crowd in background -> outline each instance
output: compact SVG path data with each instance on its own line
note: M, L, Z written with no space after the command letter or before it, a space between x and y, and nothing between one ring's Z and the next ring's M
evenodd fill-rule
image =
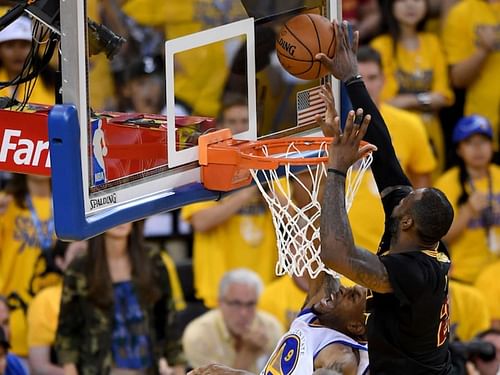
M68 244L56 241L52 217L50 179L37 176L1 175L3 193L0 203L0 374L149 374L181 374L189 367L202 366L214 361L258 373L282 334L300 310L306 294L308 277L275 277L276 239L271 214L256 187L244 188L216 202L198 203L133 224L122 225L90 240ZM500 283L496 282L500 264L500 169L498 165L500 110L500 0L342 0L344 16L360 31L359 69L371 96L386 120L399 161L415 187L435 186L446 193L456 212L453 224L445 239L453 262L450 278L451 332L453 340L467 342L476 338L494 343L497 350L496 360L471 353L462 353L481 375L496 374L500 363ZM248 17L240 1L222 0L87 0L88 15L128 39L126 45L110 63L103 54L92 57L90 69L90 97L93 108L144 113L165 113L163 41ZM229 57L221 60L220 47L234 58L237 47L214 44L195 55L185 54L178 62L176 82L176 113L217 117L219 127L228 127L237 132L249 125L247 104ZM366 173L349 214L356 244L375 252L383 230L383 212L372 173ZM0 81L11 80L21 71L33 38L28 18L0 32ZM277 103L284 98L280 88L301 83L273 73L273 46L265 56L257 56L257 67ZM34 86L31 101L53 105L55 65L48 68ZM0 95L22 97L31 86L0 89ZM256 41L268 39L268 30L260 31ZM269 108L258 108L258 117L268 116ZM277 2L265 1L271 12ZM307 199L297 193L296 201Z

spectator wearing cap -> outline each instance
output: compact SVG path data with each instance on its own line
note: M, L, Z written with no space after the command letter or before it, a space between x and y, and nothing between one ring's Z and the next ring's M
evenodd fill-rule
M24 368L20 360L14 355L9 353L10 345L6 335L2 327L0 327L0 375L27 375L27 372Z
M457 124L453 131L452 140L455 146L458 163L444 174L436 183L436 187L444 192L454 207L455 217L452 226L444 239L449 246L453 267L451 271L452 278L470 284L474 283L480 272L489 264L499 258L500 248L500 167L492 163L493 151L493 131L491 125L487 119L481 116L474 115L462 118Z
M25 84L13 85L7 85L6 83L26 74L27 68L25 64L33 50L32 47L33 40L32 35L32 23L30 19L23 16L16 20L0 32L0 81L4 87L0 91L0 96L12 97L20 101L25 101L29 96L29 102L43 104L54 104L54 88L50 86L49 69L45 69L38 80L32 80ZM32 56L32 59L38 59L38 56Z

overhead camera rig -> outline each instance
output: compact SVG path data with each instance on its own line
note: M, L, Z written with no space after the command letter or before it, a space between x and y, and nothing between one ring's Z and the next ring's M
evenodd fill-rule
M17 4L7 12L4 16L0 18L0 31L6 27L19 17L26 13L42 23L60 38L61 33L60 12L60 3L56 0L16 0ZM126 40L103 25L89 19L87 21L89 40L89 54L93 55L104 52L109 59L113 58Z

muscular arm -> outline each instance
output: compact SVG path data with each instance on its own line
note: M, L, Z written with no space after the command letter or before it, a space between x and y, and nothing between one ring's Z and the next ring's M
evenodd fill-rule
M330 370L330 372L322 372L329 374L356 375L358 368L358 359L351 348L341 344L332 344L322 349L314 361L315 374L320 373L319 369Z
M322 206L321 225L321 231L322 247L321 258L325 264L353 281L363 286L380 293L388 293L393 291L388 277L387 270L377 256L363 249L356 248L347 215L345 204L345 178L333 173L329 173L327 179L326 187Z

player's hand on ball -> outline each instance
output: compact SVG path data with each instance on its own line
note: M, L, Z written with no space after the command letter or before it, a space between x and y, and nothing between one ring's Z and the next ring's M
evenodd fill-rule
M350 35L351 35L349 23L345 20L341 25L334 19L333 24L337 41L335 52L332 58L330 58L323 53L319 53L314 57L318 60L338 79L344 81L357 75L358 74L357 57L357 52L359 40L359 31L354 31L352 41Z

